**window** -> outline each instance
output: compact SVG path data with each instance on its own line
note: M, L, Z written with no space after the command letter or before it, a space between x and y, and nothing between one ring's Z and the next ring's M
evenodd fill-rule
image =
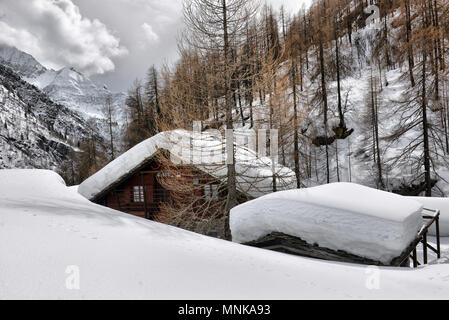
M142 186L134 186L133 191L133 201L136 202L144 202L144 187Z
M156 175L158 178L173 177L173 175L169 172L157 172Z
M205 185L204 188L205 194L205 198L207 201L212 200L218 200L218 185L214 184L210 185Z

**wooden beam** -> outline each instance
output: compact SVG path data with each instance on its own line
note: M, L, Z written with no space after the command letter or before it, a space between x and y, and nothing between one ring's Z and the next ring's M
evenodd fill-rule
M122 211L120 203L120 200L118 194L117 189L114 189L114 192L116 200L118 205L119 211Z
M427 255L427 230L426 230L423 235L422 241L423 247L423 264L427 264L428 260Z
M144 176L142 172L138 174L140 174L142 189L143 187L143 191L144 209L144 215L146 219L149 219L147 209L146 190L144 182ZM140 194L140 189L139 192Z
M436 229L436 233L437 251L437 258L440 258L441 256L440 241L440 237L439 220L439 212L435 219Z

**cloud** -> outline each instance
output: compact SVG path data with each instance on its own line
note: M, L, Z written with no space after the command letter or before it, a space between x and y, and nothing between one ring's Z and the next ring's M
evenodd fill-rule
M127 49L120 44L120 39L101 22L97 19L90 19L83 17L78 7L70 0L2 0L0 4L0 10L3 14L0 19L0 43L5 43L16 47L33 55L38 60L49 67L58 68L65 66L72 66L88 74L101 74L115 69L113 58L122 56L128 53Z
M145 22L146 23L143 23L141 27L142 27L144 34L148 42L153 43L158 41L159 39L159 37L157 33L153 30L152 26Z

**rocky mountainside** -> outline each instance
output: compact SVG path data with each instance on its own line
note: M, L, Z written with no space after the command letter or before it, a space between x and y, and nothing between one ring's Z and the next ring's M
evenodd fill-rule
M71 150L76 150L79 141L87 135L87 128L86 121L77 113L65 106L54 102L44 93L34 86L23 80L21 76L10 68L0 64L0 168L54 168L67 159ZM23 68L18 69L21 74L42 74L39 64L30 64L26 67L22 64ZM34 62L31 56L23 55L29 62ZM14 59L19 56L11 55ZM20 59L15 61L24 62Z
M9 67L18 73L24 80L45 92L54 101L64 105L73 110L77 111L86 119L93 117L97 118L101 117L101 108L105 103L107 98L111 97L111 103L120 110L123 110L127 94L111 92L106 86L99 86L86 76L74 69L66 67L58 71L48 69L42 65L32 56L15 48L4 45L0 45L0 63ZM122 114L118 111L118 115Z

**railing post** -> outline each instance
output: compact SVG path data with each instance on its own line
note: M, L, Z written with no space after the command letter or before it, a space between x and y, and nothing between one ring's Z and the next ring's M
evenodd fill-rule
M436 234L437 250L437 257L440 258L440 240L439 223L439 213L438 213L435 219Z
M417 262L417 258L416 245L413 250L413 267L416 268L418 264Z
M427 264L427 230L425 230L423 234L422 242L423 246L423 264Z

